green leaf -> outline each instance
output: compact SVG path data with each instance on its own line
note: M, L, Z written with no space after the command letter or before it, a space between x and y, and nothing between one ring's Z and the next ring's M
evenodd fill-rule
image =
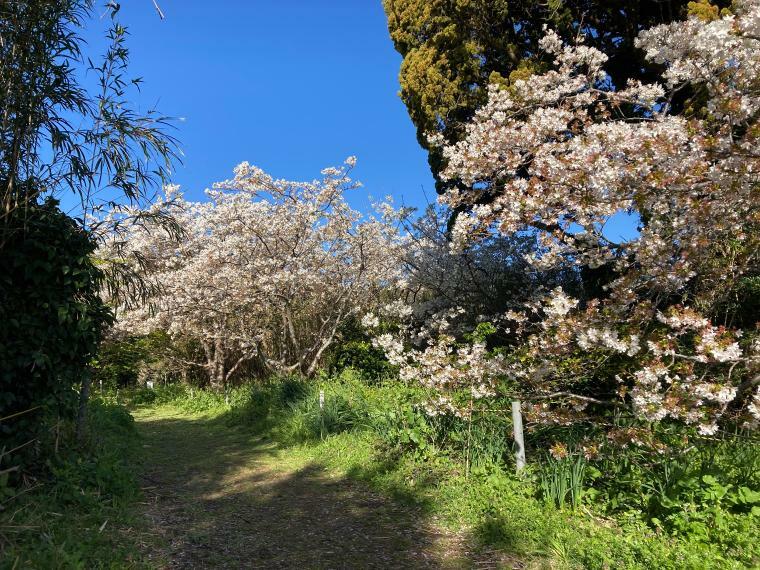
M745 486L739 488L737 494L737 498L739 503L744 504L755 505L760 504L760 492L755 491Z

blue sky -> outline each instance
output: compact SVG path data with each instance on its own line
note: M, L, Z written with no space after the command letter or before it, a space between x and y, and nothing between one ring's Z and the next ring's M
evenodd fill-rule
M174 182L180 184L190 199L203 199L202 191L216 181L230 178L234 166L245 159L279 178L312 180L323 167L341 164L350 154L359 157L354 176L365 184L349 201L356 207L367 210L370 195L377 200L391 194L397 203L424 205L423 189L432 200L436 196L425 153L418 147L414 128L397 93L400 58L390 41L380 0L228 0L213 2L194 0L157 0L166 18L161 21L150 0L123 1L119 20L130 29L131 74L144 78L138 103L143 110L155 106L164 114L179 118L176 134L184 153L183 164L177 167ZM89 44L88 53L102 54L102 33L109 20L100 7L83 35Z
M353 176L365 185L348 198L351 205L368 212L371 201L393 196L395 203L421 207L437 197L424 150L418 146L413 125L398 95L398 73L401 61L389 37L381 0L220 0L157 0L166 18L160 19L151 0L123 1L119 20L130 29L131 74L144 78L138 100L141 109L155 108L178 119L175 123L184 157L173 178L191 200L203 200L203 191L214 182L231 177L234 166L246 160L276 177L297 180L312 180L323 167L338 165L351 154L359 159ZM103 35L109 19L99 7L84 33L89 45L87 55L100 55L104 50ZM609 221L604 232L612 240L635 237L637 218L620 214Z

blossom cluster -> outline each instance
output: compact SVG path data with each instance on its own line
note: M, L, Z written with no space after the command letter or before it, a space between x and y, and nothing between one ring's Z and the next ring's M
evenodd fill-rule
M205 202L187 202L175 187L167 189L174 204L173 214L183 233L178 242L149 224L134 225L125 239L133 255L122 262L138 258L144 261L138 269L157 286L143 307L118 307L118 327L134 334L162 330L176 337L192 338L202 346L205 358L192 364L205 369L213 386L223 386L241 366L252 363L264 371L312 374L334 341L342 323L372 307L380 291L399 278L398 261L402 240L396 230L377 217L365 217L348 206L344 194L357 186L347 176L356 159L349 158L345 167L325 169L321 180L298 182L276 179L245 162L236 167L233 178L213 185ZM101 253L105 258L117 254L113 247L106 247Z
M384 352L391 363L399 367L400 378L407 382L418 382L436 392L438 396L428 401L424 409L430 416L450 414L465 418L470 416L475 402L497 395L498 378L503 373L502 357L489 354L484 342L460 343L449 332L452 318L463 310L459 309L444 311L428 321L423 329L416 329L410 325L411 312L408 308L396 313L397 323L401 330L395 334L387 333L376 335L373 339L373 344ZM363 320L372 327L376 319L371 315Z

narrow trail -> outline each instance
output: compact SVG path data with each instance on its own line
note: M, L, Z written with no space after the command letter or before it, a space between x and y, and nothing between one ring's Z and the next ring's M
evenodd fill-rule
M359 483L335 475L318 465L294 461L272 444L225 424L221 418L207 415L192 415L170 407L137 410L134 414L143 437L144 457L143 479L145 494L144 512L156 542L147 548L153 564L159 568L236 568L359 569L490 568L511 567L470 554L463 538L429 525L419 511L374 493Z

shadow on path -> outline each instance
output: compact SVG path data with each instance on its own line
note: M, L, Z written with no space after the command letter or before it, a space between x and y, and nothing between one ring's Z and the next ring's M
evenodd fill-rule
M161 537L163 546L151 555L157 566L167 568L298 568L304 569L421 568L489 568L497 565L468 560L466 554L456 552L456 540L425 523L419 510L398 504L349 479L334 476L316 463L292 467L279 461L276 447L240 430L227 426L218 418L188 415L169 408L138 410L135 415L144 438L146 509L153 531Z

